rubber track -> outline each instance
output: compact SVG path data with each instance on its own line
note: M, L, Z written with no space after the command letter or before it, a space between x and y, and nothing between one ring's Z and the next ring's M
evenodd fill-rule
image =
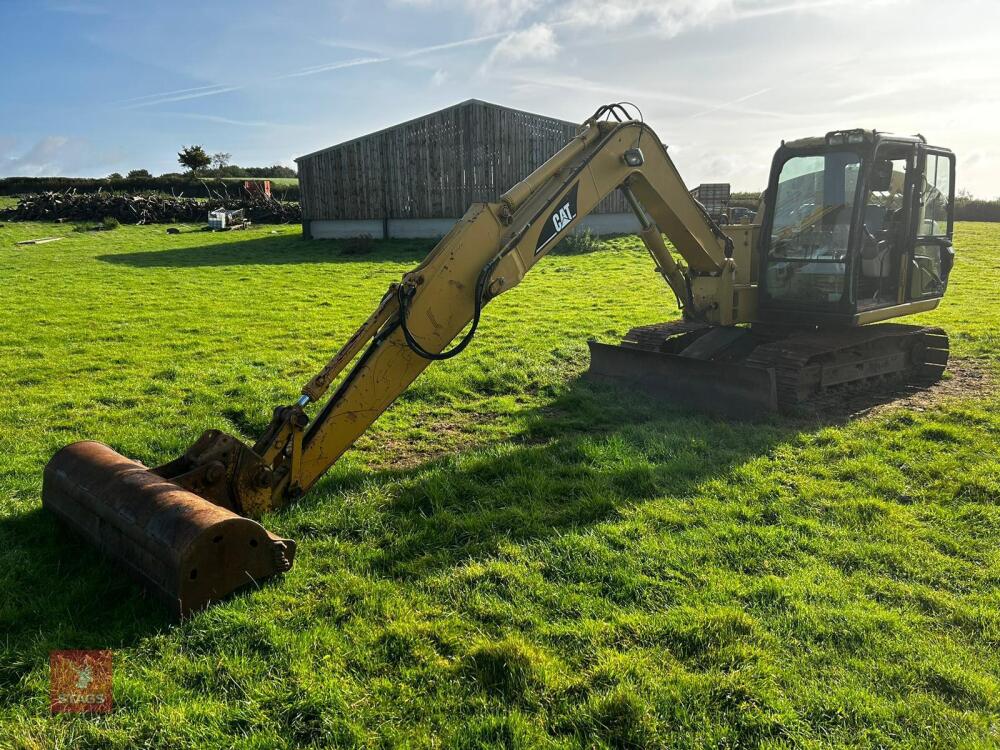
M920 338L924 348L923 360L896 374L905 377L908 382L924 384L939 379L947 363L949 347L947 334L941 328L885 323L836 332L819 331L796 335L757 347L744 363L751 366L775 369L779 408L785 408L819 396L824 392L802 395L802 377L806 368L831 356L843 357L845 351L868 346L883 339ZM885 374L837 384L836 388L868 385L885 379Z
M896 323L884 323L839 331L814 331L794 335L759 345L742 363L748 366L775 369L779 408L787 408L808 400L819 399L834 392L825 390L803 396L802 376L808 366L835 356L846 364L845 351L867 347L881 339L919 337L924 349L924 361L914 363L906 370L890 375L904 379L908 384L926 385L939 379L948 361L949 341L945 330L935 327L922 327ZM676 320L668 322L635 327L622 339L621 346L661 352L663 345L670 337L702 330L709 327L702 323ZM878 385L888 376L879 375L838 384L836 389Z

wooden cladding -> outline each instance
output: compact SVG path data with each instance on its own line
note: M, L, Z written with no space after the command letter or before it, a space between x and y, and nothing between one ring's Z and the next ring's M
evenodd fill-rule
M326 220L456 218L462 216L471 203L493 201L543 163L576 134L578 125L473 100L297 159L304 220ZM616 193L602 202L597 212L616 213L629 211L622 197Z

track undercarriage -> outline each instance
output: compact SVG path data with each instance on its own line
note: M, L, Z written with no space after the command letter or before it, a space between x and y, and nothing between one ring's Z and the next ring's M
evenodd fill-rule
M940 378L949 360L949 336L940 328L888 323L840 330L722 327L681 320L632 328L617 347L591 341L591 367L588 375L601 380L630 382L643 388L682 398L686 404L738 417L774 410L786 411L842 391L852 394L893 384L900 386L926 386Z

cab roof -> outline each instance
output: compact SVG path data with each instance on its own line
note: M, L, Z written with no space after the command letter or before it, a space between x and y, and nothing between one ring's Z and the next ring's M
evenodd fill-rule
M870 129L854 128L856 129L843 129L830 131L823 136L816 136L803 138L791 141L783 141L781 146L791 149L812 149L819 148L829 145L855 145L861 143L873 144L878 141L890 141L902 143L927 143L926 138L919 134L910 136L893 134L889 132Z

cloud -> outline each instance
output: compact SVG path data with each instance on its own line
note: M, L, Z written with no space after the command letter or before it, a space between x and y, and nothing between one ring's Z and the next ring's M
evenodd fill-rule
M734 20L741 20L807 11L820 11L826 8L831 8L847 4L850 0L800 0L796 2L743 3L736 11ZM897 0L874 0L871 4L887 4Z
M975 166L984 160L985 156L983 152L977 151L969 154L961 159L961 166L970 168Z
M364 57L309 66L262 78L255 83L268 83L293 78L304 77L338 70L412 59L442 51L476 45L510 36L506 31L484 35L479 35L459 40L407 50L393 54L375 57ZM241 84L214 84L149 94L122 100L115 103L123 105L125 109L137 109L167 103L206 97L237 91L252 87L254 83Z
M485 66L501 62L517 62L523 60L545 60L552 59L558 53L560 48L551 27L543 24L536 24L526 29L513 32L504 36L494 47L486 61Z
M623 98L637 102L660 102L675 105L684 105L694 110L689 117L693 118L715 111L721 111L777 120L786 119L789 115L783 112L743 107L740 103L755 96L765 93L768 89L763 89L735 100L721 103L698 97L662 90L630 88L616 83L607 83L586 79L578 76L540 75L533 76L528 73L506 78L515 90L536 93L542 89L580 92L600 97L613 97L616 101Z
M308 76L326 72L361 66L383 63L388 61L390 57L365 57L348 60L311 66L263 79L268 82L298 77Z
M614 30L633 28L649 35L670 38L695 28L761 17L807 12L819 12L838 6L852 4L855 0L397 0L397 4L434 12L459 12L469 17L479 30L495 31L520 27L527 23L554 26L566 24L581 29ZM883 5L906 0L875 0L878 4Z
M281 80L412 59L461 48L496 42L486 57L481 70L498 63L553 59L561 50L553 28L567 27L580 31L635 29L642 36L674 37L692 28L757 17L819 10L845 4L851 0L665 0L472 0L397 0L398 4L431 11L453 10L467 14L481 33L463 39L401 51L383 53L308 66L246 82L212 84L149 94L116 102L128 110L226 94ZM370 49L363 44L336 40L325 43L330 46ZM528 26L517 28L523 20L535 18ZM907 0L877 0L881 4Z
M222 88L222 84L212 84L202 86L186 88L154 93L128 98L112 102L114 104L127 104L137 102L143 102L154 99L157 99L190 93L208 92L206 95L216 92L217 89Z
M656 36L670 38L696 28L779 15L808 12L820 12L840 6L853 4L855 0L565 0L550 5L550 20L568 22L579 27L610 29L632 27L645 30ZM874 0L873 4L886 5L909 0Z
M264 127L273 128L282 126L278 124L266 121L258 120L241 120L218 115L199 113L173 112L157 112L155 116L173 117L177 117L227 125L256 128L257 127Z
M318 39L319 44L329 47L339 49L349 50L353 52L359 52L373 56L382 56L388 54L386 48L379 45L362 42L355 40L345 40L334 38Z
M735 10L735 0L570 0L569 2L557 5L559 17L577 26L611 29L617 29L629 26L640 26L651 30L661 36L673 37L690 28L713 23L729 17Z
M448 73L442 69L438 69L433 74L431 78L431 84L436 87L441 86L447 82L449 78Z
M508 32L498 32L482 35L478 35L455 41L428 46L412 49L402 52L397 53L388 59L399 60L410 59L423 56L437 52L478 45L490 41L496 40L507 36Z
M700 117L722 110L732 109L734 106L772 91L771 87L766 87L737 98L714 105L692 115L692 119Z
M126 109L134 109L161 104L200 98L236 91L246 87L241 85L224 85L220 84L183 90L179 90L175 92L165 92L138 97L133 100L126 100L134 102L124 107Z
M4 160L3 169L6 174L21 176L33 176L45 173L57 173L59 169L55 168L58 163L60 153L70 139L65 136L46 136L40 140L23 155L15 157L8 157Z
M544 0L398 0L398 4L427 10L444 11L460 10L469 15L478 30L486 32L515 29L530 12L546 5Z
M0 174L15 176L37 176L62 175L103 166L118 159L116 155L96 151L91 143L85 139L60 135L48 135L38 140L34 145L21 155L0 158Z
M212 84L203 86L149 94L120 101L119 104L125 104L124 109L136 109L168 103L207 97L246 89L251 84ZM385 62L390 58L384 57L368 57L311 66L264 78L259 82L271 82L290 78L307 76L342 69Z

